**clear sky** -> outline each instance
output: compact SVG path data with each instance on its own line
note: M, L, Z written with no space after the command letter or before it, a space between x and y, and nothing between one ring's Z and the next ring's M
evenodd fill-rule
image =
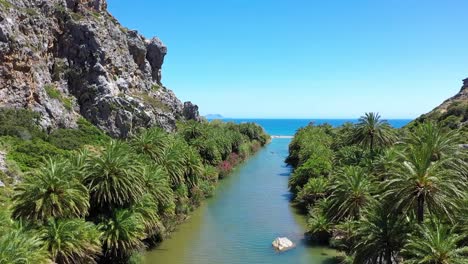
M108 0L109 10L124 26L137 30L147 37L157 36L169 47L163 68L163 83L183 101L189 100L199 105L201 114L218 113L226 117L281 118L354 118L367 111L375 111L387 118L412 118L428 111L459 91L463 79L468 76L468 1L464 0L282 0Z

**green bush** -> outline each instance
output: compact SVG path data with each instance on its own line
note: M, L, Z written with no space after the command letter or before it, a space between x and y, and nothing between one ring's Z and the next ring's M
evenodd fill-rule
M39 125L39 121L40 115L30 110L24 109L0 108L0 136L13 136L26 139L30 139L33 137L44 137L45 133L41 131Z
M82 118L78 120L78 129L58 129L52 132L48 137L48 141L55 146L67 150L75 150L80 148L86 145L101 145L101 144L109 141L110 137L93 125L86 120Z
M327 178L323 177L313 178L309 179L307 183L301 188L296 197L295 200L300 206L306 207L307 205L314 204L316 200L320 199L325 197L329 183Z
M461 117L453 115L449 115L451 116L446 117L441 123L443 127L447 127L451 129L457 129L461 121Z
M306 162L295 170L291 177L289 181L289 185L292 192L295 192L309 181L309 179L324 176L328 176L332 169L332 163L330 158L323 155L317 155L313 157L310 157Z
M69 156L69 152L65 150L59 148L39 138L35 138L31 140L22 140L18 139L14 144L13 149L7 153L7 158L15 161L18 165L22 171L28 171L34 168L39 168L46 157L52 157Z

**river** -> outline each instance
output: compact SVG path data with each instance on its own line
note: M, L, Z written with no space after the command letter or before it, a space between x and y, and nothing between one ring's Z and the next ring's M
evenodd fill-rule
M209 199L191 215L190 219L179 226L176 232L168 239L155 249L147 252L144 259L146 264L160 263L177 264L211 264L280 263L312 263L316 264L329 263L334 253L331 249L307 245L303 239L306 228L305 217L297 213L295 209L290 206L288 189L287 184L291 168L286 167L284 160L288 153L289 138L277 138L238 168L229 176L220 182L213 198ZM270 244L277 236L287 236L298 246L288 252L276 253Z

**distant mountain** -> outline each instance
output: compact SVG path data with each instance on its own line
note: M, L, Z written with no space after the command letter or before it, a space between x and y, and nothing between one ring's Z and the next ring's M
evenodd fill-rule
M439 123L443 126L452 129L456 129L460 128L463 132L468 134L468 78L463 80L463 85L458 93L452 97L446 100L440 105L428 113L422 115L416 119L408 125L410 128L419 124L425 121L430 120L435 121Z
M205 118L208 119L223 119L224 117L222 115L218 114L209 114L205 115Z

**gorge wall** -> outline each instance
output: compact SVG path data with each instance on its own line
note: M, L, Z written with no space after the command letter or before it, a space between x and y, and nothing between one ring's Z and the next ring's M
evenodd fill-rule
M80 117L85 118L114 137L127 137L140 127L159 126L168 131L173 131L177 120L186 119L199 119L198 107L189 102L183 103L168 89L161 83L161 69L168 48L157 38L147 39L136 31L125 28L107 11L107 4L105 0L0 0L0 107L29 108L41 114L41 126L49 130L61 127L73 128Z

